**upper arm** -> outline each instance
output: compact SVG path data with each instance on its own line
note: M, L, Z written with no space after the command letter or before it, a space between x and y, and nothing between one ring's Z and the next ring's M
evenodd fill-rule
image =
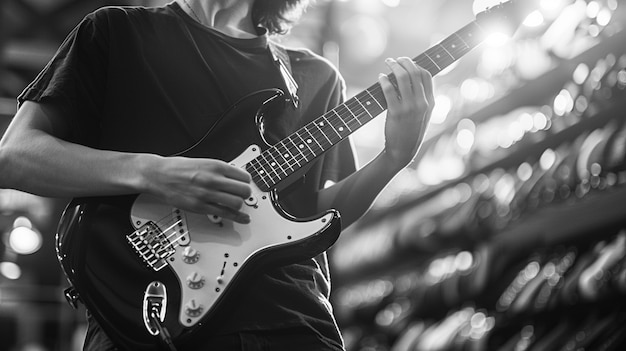
M60 107L50 103L45 103L30 101L25 101L20 107L9 126L3 138L3 142L14 140L19 141L23 138L28 137L30 132L42 132L58 138L65 139L69 134L69 125L66 118L63 118L63 113Z

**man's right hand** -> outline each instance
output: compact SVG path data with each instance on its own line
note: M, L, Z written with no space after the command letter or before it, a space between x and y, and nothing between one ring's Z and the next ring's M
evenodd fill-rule
M163 157L158 155L100 150L65 141L70 135L71 130L65 110L56 105L25 101L0 141L0 168L2 172L0 179L0 188L13 188L42 196L67 198L90 196L109 196L126 194L147 193L155 196L163 202L187 211L214 215L242 223L249 223L249 216L241 211L244 201L251 195L250 176L246 171L219 160L181 157Z
M181 209L197 213L214 215L241 223L249 223L250 219L246 213L241 212L244 202L251 194L251 177L246 171L220 160L182 157L158 157L157 164L147 168L149 173L144 176L149 180L147 192L155 195L166 203Z

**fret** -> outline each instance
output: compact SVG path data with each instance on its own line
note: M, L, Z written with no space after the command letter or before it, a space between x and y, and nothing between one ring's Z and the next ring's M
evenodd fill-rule
M482 29L476 22L472 22L467 25L460 30L456 32L458 36L462 38L462 39L469 49L473 48L479 44L484 36L484 33ZM483 35L476 35L478 34L483 34Z
M274 155L270 152L276 148L270 148L265 152L261 154L266 160L267 161L266 155L267 156L271 157L271 159L268 163L271 168L274 172L276 174L277 180L275 180L276 183L281 180L282 180L281 175L277 172L277 167L285 174L285 178L288 174L282 167L276 159Z
M450 64L457 60L456 59L452 53L445 48L445 46L440 44L438 47L440 47L449 57L452 61L451 60Z
M263 164L259 159L258 162L261 167L261 169L259 172L261 175L269 177L279 177L279 176L275 169L270 167L269 168L269 163L263 154L260 155L264 160ZM274 175L271 174L274 173Z
M283 169L282 165L289 167L293 172L294 168L289 160L293 159L293 155L291 154L289 150L286 146L282 140L281 142L277 143L274 148L277 152L279 159L278 158L279 166ZM282 151L280 148L282 145Z
M462 48L465 50L470 50L471 48L468 44L459 34L455 33L454 32L454 36L457 37L460 42L466 47ZM454 43L452 43L450 47L454 50L458 50L456 42Z
M257 171L259 177L267 188L269 191L278 181L271 175L271 172L268 172L264 167L268 164L265 162L261 162L258 156L254 161L259 165L254 167ZM262 186L263 184L256 183L257 185ZM247 164L251 166L251 162ZM263 152L260 156L261 157L263 156ZM249 167L246 168L249 170Z
M317 155L313 150L310 145L310 144L312 141L313 140L309 138L308 140L310 140L309 142L305 141L305 140L300 133L295 133L295 134L301 141L301 143L297 146L302 150L304 150L305 146L307 148L312 158L315 158ZM310 161L305 155L305 159L306 159L308 163Z
M354 118L357 119L364 113L362 112L367 112L363 106L358 100L356 96L351 99L350 99L346 105L346 106L349 110L349 111Z
M462 56L471 49L468 45L462 38L459 34L449 37L442 41L439 45L447 52L452 56L454 60L455 60Z
M312 143L311 140L315 142L315 144L317 144L321 152L320 153L324 152L325 150L322 146L313 135L310 131L307 125L303 129L308 133L310 137L306 139L306 142L309 147ZM315 152L314 154L316 154Z
M267 185L269 185L262 176L266 173L265 172L261 167L260 171L256 165L261 166L257 159L253 159L248 165L253 169L248 171L250 172L253 177L253 179L255 175L262 179L266 184Z
M262 167L260 163L255 159L248 163L248 166L253 168L251 169L247 168L247 172L251 174L253 179L259 178L263 182L267 189L270 189L272 186L267 180L265 176L266 172L262 169ZM258 169L256 165L257 165L261 166L261 168L259 171Z
M349 125L354 129L358 129L359 127L372 120L375 117L365 107L359 100L357 95L350 101L355 101L356 103L352 102L351 107L352 107L351 111L354 117L350 122L354 122Z
M290 167L293 171L293 163L289 162L289 160L293 160L299 166L297 167L301 167L300 161L298 159L298 155L293 153L293 150L285 145L285 148L287 148L287 151L283 156ZM285 139L290 141L292 141L289 139ZM296 151L298 151L297 149L296 147Z
M441 67L438 65L436 61L431 58L428 54L429 53L424 53L423 56L425 56L430 62L434 64L437 69L437 72L441 71Z
M315 121L314 120L313 125L315 125L319 131L325 138L328 142L328 145L329 147L333 145L333 143L324 132L321 128L322 127L324 127L324 123L322 122L318 122L321 124L317 124L319 123Z
M348 129L349 132L352 132L352 130L346 122L345 119L341 118L341 117L336 110L333 110L329 112L332 113L336 115L339 120L343 125L338 127L338 131L342 133L344 132L344 126ZM343 104L352 117L352 119L356 119L357 118L355 114L350 109L347 104ZM343 134L342 137L343 139Z
M299 154L304 157L300 151L291 138L285 138L283 144L287 150L287 152L290 158L288 159L295 161L299 168L300 167L302 166L300 162L304 159L306 159L305 157L301 158L300 158L298 154ZM287 142L291 142L292 147L287 145Z
M375 114L377 115L385 110L386 110L386 104L385 102L385 106L381 105L381 104L377 98L371 93L370 89L365 90L365 92L374 100L380 109L380 112ZM376 86L380 88L380 86L381 85L377 84L373 86ZM367 104L369 103L369 99L366 103Z
M372 119L376 115L372 115L370 111L360 100L362 94L358 94L350 100L356 102L351 104L352 110L354 112L356 111L355 115L355 119L357 120L359 124L364 124L359 120L364 119L368 121ZM370 105L368 106L371 106L371 102L369 103Z
M308 162L308 160L307 158L302 151L296 144L291 137L286 139L291 142L291 143L300 154L304 160ZM298 163L297 157L294 157L294 158L300 167L301 165L299 161Z
M332 123L328 120L326 115L323 115L322 118L326 121L326 125L330 127L341 140L342 138L342 136ZM329 112L335 112L333 111L335 110L331 111ZM343 106L345 106L344 104Z
M351 133L353 131L352 130L346 122L346 119L341 117L337 110L339 109L335 109L330 111L329 110L329 114L334 114L339 122L340 122L340 126L339 123L332 123L337 125L336 131L340 134L341 139L345 138L346 130ZM345 107L352 117L350 118L352 119L357 118L349 108L347 104L345 104L341 107Z
M370 120L374 118L374 117L369 111L363 103L362 103L357 94L357 96L354 97L354 100L358 102L361 106L363 108L364 112L366 112ZM356 120L359 124L359 126L363 124L359 119L360 118L356 118ZM365 102L367 103L365 104L370 104L371 106L371 102L369 100Z
M429 57L436 61L439 69L442 70L452 64L456 60L453 55L440 44L431 50L432 52Z
M432 75L434 75L441 71L434 65L433 61L426 56L427 55L422 54L414 59L414 62L419 66L425 69ZM389 77L394 79L393 81L396 85L395 81L395 77L391 76Z

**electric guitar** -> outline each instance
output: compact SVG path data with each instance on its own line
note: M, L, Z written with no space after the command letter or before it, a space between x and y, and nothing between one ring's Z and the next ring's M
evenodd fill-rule
M205 336L236 300L249 277L266 267L296 262L323 252L334 243L340 232L340 214L332 209L311 218L297 219L282 210L278 203L277 188L281 188L318 157L386 110L386 103L380 84L375 84L304 126L274 145L267 144L262 131L263 117L284 102L283 92L277 89L259 91L238 101L220 118L216 130L220 130L220 138L205 138L182 156L221 159L244 169L251 175L253 191L243 209L251 218L250 224L240 224L215 216L190 213L169 206L146 194L108 197L76 198L68 204L59 223L56 246L58 259L75 292L106 332L120 348L136 351L157 349L163 343L171 349L193 343L196 338ZM415 62L435 75L481 43L488 31L487 25L493 21L515 22L515 27L523 20L518 4L524 0L513 0L493 7L478 15L475 20L415 58Z

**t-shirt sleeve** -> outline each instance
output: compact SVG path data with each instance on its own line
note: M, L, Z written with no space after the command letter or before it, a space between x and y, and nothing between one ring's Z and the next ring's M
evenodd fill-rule
M106 81L108 41L106 31L101 30L101 26L97 26L97 13L92 13L84 18L69 34L63 42L53 57L37 76L18 97L18 106L27 100L38 102L56 104L61 107L71 131L70 141L92 146L97 143L96 133L104 102Z
M282 203L289 213L297 217L303 218L317 214L317 202L316 195L317 191L323 188L328 181L338 182L356 171L356 162L353 147L350 138L346 138L322 155L307 172L305 176L294 185L289 187L286 193L281 194ZM345 98L345 84L341 76L337 75L331 85L326 100L327 104L326 109L329 110L344 102Z
M319 180L318 188L322 188L327 181L338 182L356 171L356 164L355 155L351 138L348 138L338 144L323 158ZM329 107L333 108L345 101L345 82L339 77L330 98L330 102Z

